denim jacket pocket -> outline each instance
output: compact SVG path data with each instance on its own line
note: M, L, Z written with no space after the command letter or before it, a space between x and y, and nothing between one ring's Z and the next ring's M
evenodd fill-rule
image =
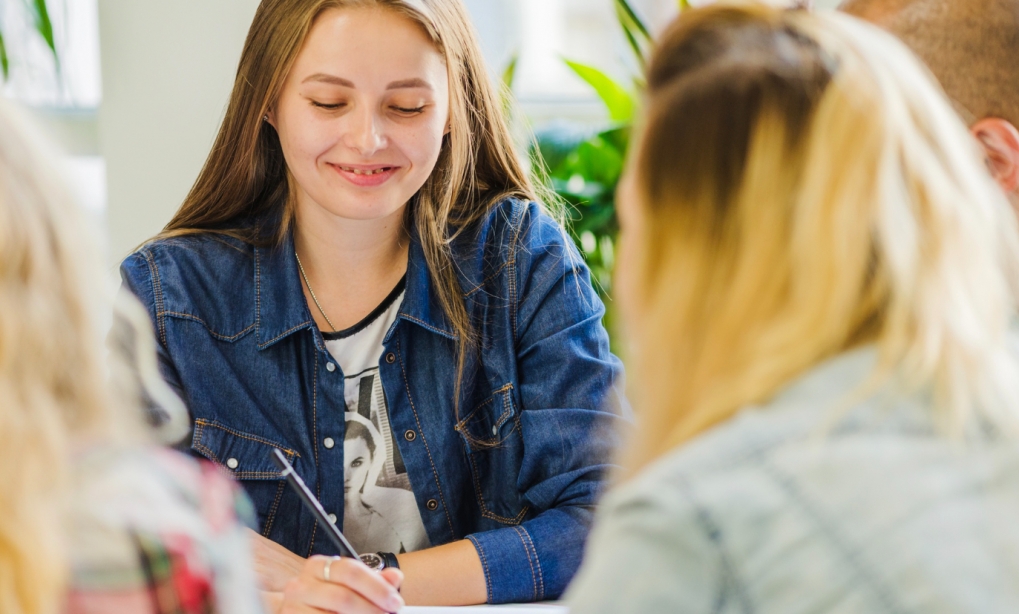
M476 496L483 517L507 525L516 525L523 521L529 511L516 488L507 488L507 484L515 484L520 472L523 455L523 446L519 416L513 396L513 384L506 384L466 415L455 428L465 442Z
M292 463L299 454L287 447L258 436L242 432L212 421L195 419L192 449L206 458L228 470L235 479L241 481L256 509L259 525L264 535L269 535L280 500L286 488L286 483L272 459L273 448L279 448Z

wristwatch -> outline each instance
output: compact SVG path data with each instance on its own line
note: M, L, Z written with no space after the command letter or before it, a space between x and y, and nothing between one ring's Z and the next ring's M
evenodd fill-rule
M361 562L374 571L381 571L387 568L399 568L399 564L396 555L392 553L377 552L379 553L368 553L360 555Z

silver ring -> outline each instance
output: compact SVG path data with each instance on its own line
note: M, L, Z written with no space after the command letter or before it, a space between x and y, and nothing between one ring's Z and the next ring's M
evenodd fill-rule
M326 561L323 572L323 577L326 582L331 582L330 577L330 571L331 565L334 561L339 560L340 557L331 557Z

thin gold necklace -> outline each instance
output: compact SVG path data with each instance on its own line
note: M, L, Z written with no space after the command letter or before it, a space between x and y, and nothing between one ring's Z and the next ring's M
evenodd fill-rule
M295 248L295 256L297 260L301 274L305 283L314 302L321 314L332 329L332 332L336 332L337 330L322 307L313 290L300 259Z

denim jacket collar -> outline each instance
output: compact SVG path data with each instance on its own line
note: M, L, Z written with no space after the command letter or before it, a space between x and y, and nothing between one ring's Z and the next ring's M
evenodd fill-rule
M280 246L269 248L255 247L255 266L256 336L259 350L263 350L292 334L315 326L303 293L303 288L295 256L292 235L288 235ZM405 295L398 317L447 338L458 339L441 305L431 291L431 281L423 250L416 236L412 235L410 243ZM387 343L392 333L391 329L385 340Z
M458 336L453 330L452 326L441 304L431 290L431 280L423 249L415 233L412 233L409 250L409 258L407 270L406 293L399 313L398 318L414 323L434 333L456 340ZM391 329L385 340L387 343L392 333Z

